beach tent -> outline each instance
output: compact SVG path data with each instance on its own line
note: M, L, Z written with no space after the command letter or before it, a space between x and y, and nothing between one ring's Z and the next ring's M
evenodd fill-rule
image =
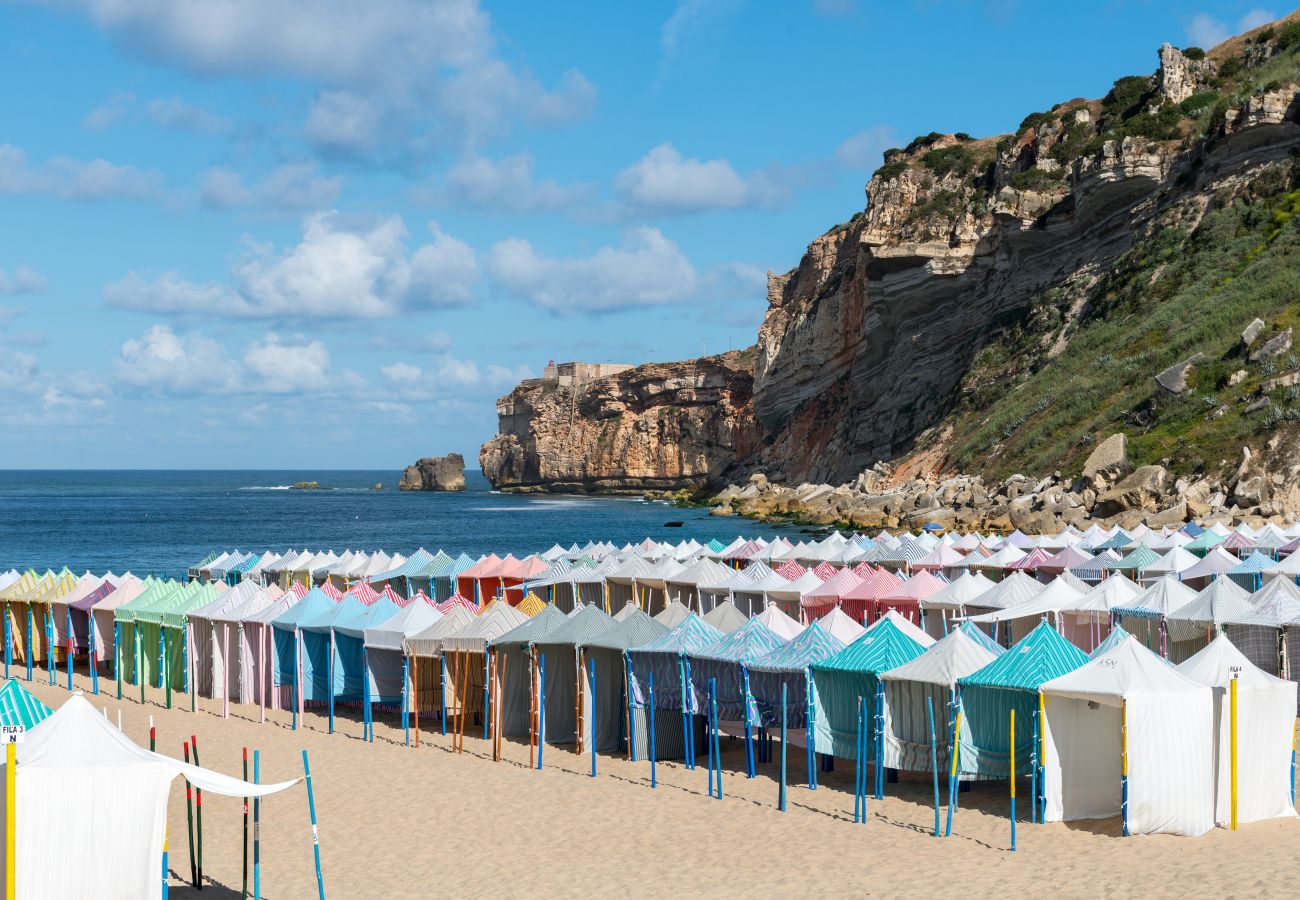
M758 618L751 618L741 627L715 642L687 654L692 695L691 710L705 716L708 710L710 680L714 680L719 723L749 723L746 714L748 703L748 693L744 686L743 667L787 643Z
M702 617L703 621L724 634L729 634L741 628L750 619L747 615L739 610L732 601L728 599L717 605Z
M865 628L846 614L840 608L836 607L816 621L827 634L833 636L846 646L854 642L866 632Z
M1293 745L1297 699L1297 683L1272 676L1255 665L1222 633L1203 649L1176 668L1192 681L1214 689L1213 721L1215 737L1215 822L1223 826L1231 822L1231 743L1233 729L1230 692L1233 679L1237 684L1237 818L1240 823L1296 815L1293 803Z
M439 609L443 617L403 640L402 647L403 655L410 658L411 710L415 715L418 730L419 710L437 710L441 713L443 699L442 695L444 683L451 679L445 673L445 663L442 657L442 646L444 638L467 627L477 617L475 608L467 604L450 606L445 612ZM420 661L422 657L430 661L421 668Z
M844 569L825 578L821 584L803 595L801 600L807 619L819 619L840 603L844 595L863 582L863 579L851 569Z
M533 717L539 673L534 667L538 659L533 646L568 621L567 616L553 605L545 605L541 611L515 627L488 642L499 669L504 671L504 677L498 676L499 684L494 684L494 702L500 705L500 724L502 737L532 736L536 724ZM569 670L570 677L577 679L571 663Z
M968 617L974 617L1023 605L1039 595L1045 586L1022 572L1013 572L994 584L994 588L983 593L976 599L966 603L965 612ZM993 635L994 629L993 624L982 627L988 633Z
M585 703L586 697L579 684L590 677L581 649L587 642L606 633L616 626L615 621L599 607L591 604L584 604L567 616L559 625L533 640L534 651L539 659L545 658L544 704L545 712L544 740L552 744L576 744L579 753L585 749L586 736L591 733L591 710ZM609 672L609 677L621 678L622 672Z
M1164 656L1168 657L1168 633L1165 620L1170 613L1187 605L1196 597L1196 591L1179 581L1173 575L1165 575L1155 580L1143 593L1121 605L1112 608L1111 612L1117 622L1122 622L1126 628L1146 646Z
M1234 555L1220 547L1215 547L1204 554L1196 564L1179 573L1179 578L1198 590L1205 587L1211 581L1237 567L1241 561ZM1192 549L1189 543L1188 550Z
M1002 655L981 669L958 680L962 724L959 737L958 772L969 776L1007 778L1010 770L1009 712L1014 708L1018 723L1016 749L1018 775L1030 775L1039 713L1039 688L1043 683L1073 670L1087 662L1087 656L1058 633L1049 623L1043 622Z
M286 686L282 691L276 691L273 674L275 656L272 621L300 602L302 598L296 591L283 591L273 582L264 588L264 597L275 597L259 610L242 613L238 629L241 665L241 700L245 691L251 691L248 701L259 703L263 721L267 705L288 707L290 689Z
M443 616L429 598L421 593L414 601L390 617L365 628L363 640L368 702L373 705L388 706L399 706L406 689L403 673L403 643L441 620Z
M814 748L817 752L847 759L855 758L858 698L865 698L868 710L874 713L879 707L880 674L903 664L921 655L926 648L899 627L895 619L885 617L842 651L813 665L811 671ZM874 759L874 747L867 754Z
M785 693L788 738L792 744L803 746L806 742L808 691L810 667L841 652L847 644L824 628L829 616L815 621L790 641L745 664L742 676L747 682L749 694L754 702L754 710L746 717L747 726L779 727L784 685Z
M339 604L330 625L329 637L332 644L331 669L332 676L330 703L365 704L369 699L370 674L365 647L365 635L367 630L397 616L405 608L393 600L388 587L372 603L352 602L347 598Z
M90 893L98 897L160 898L163 885L160 869L167 826L167 802L171 783L178 775L203 792L230 797L265 797L294 786L298 780L264 784L248 783L138 747L78 693L35 727L17 747L16 796L16 896L24 898L66 897Z
M676 711L682 716L674 725L671 718L664 720L664 728L659 728L660 718L656 717L657 754L660 759L685 756L685 730L689 721L696 737L703 733L703 719L692 716L696 710L689 686L691 678L689 668L688 654L718 641L725 635L693 613L676 626L661 636L642 645L628 649L630 688L636 705L651 706L657 711ZM650 691L651 677L654 685L653 704Z
M754 617L775 634L783 640L790 640L797 636L805 628L799 622L789 616L777 604L771 604Z
M644 758L648 752L648 723L645 705L635 703L629 688L626 652L630 647L645 644L667 633L668 628L634 607L625 607L625 616L601 634L587 640L580 646L585 662L582 680L582 702L584 710L594 710L596 717L593 734L597 751L606 752L626 747L629 759L633 761ZM670 728L673 721L680 729L680 717L667 710L655 711L657 736L662 725ZM590 680L590 664L593 660L596 666L596 680L594 688Z
M701 593L704 589L717 587L736 575L735 571L709 557L701 557L666 578L667 596L669 602L675 600L702 613Z
M1199 591L1194 599L1166 616L1169 644L1168 658L1176 663L1184 661L1208 644L1226 621L1246 615L1250 609L1250 594L1230 579L1219 576Z
M506 603L491 603L476 617L462 628L441 638L443 664L442 675L450 681L442 685L448 717L457 717L463 734L472 716L483 722L486 689L487 652L489 643L527 622L534 621Z
M1266 571L1275 567L1276 563L1272 557L1257 550L1252 552L1236 566L1226 572L1226 576L1231 578L1244 588L1251 591L1258 591L1263 585L1263 576Z
M995 587L995 583L982 574L966 571L954 580L920 600L920 606L924 614L924 629L934 638L941 638L950 631L950 621L953 617L965 615L966 605L978 603L978 598Z
M1212 691L1166 663L1131 636L1093 660L1041 684L1045 719L1042 732L1045 821L1071 821L1123 815L1125 834L1166 833L1200 835L1214 827L1214 768L1215 746Z
M313 588L297 602L271 620L271 683L277 695L272 708L278 702L287 706L291 701L296 712L301 713L306 701L326 702L329 659L324 651L313 658L303 652L302 625L306 622L317 621L333 611L337 604L318 588Z
M49 716L53 711L28 691L15 679L6 679L0 687L0 725L20 725L29 731Z
M188 613L190 650L194 657L192 667L194 678L193 687L200 696L217 699L230 697L232 686L227 664L230 646L229 625L232 620L229 616L223 619L223 626L218 630L214 620L220 615L240 610L247 604L252 604L251 612L263 606L264 590L251 582L241 582L229 590L219 595L211 602ZM237 668L233 688L238 692Z
M653 617L655 621L669 629L674 628L693 614L683 603L671 600L667 606Z
M1249 610L1227 614L1222 620L1225 632L1234 645L1256 665L1271 675L1282 675L1279 640L1281 633L1293 623L1300 624L1300 588L1295 581L1284 576L1276 576L1249 597Z
M948 635L910 661L881 674L884 690L884 752L882 764L890 768L912 771L930 771L930 709L933 708L939 771L949 772L953 713L958 679L977 671L1005 652L974 625L966 623L951 630Z

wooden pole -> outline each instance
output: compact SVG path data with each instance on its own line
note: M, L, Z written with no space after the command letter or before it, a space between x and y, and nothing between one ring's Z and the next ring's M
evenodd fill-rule
M316 880L318 889L318 900L325 900L320 855L318 831L314 802L313 790L308 758L308 753L305 748L302 752L311 823Z
M1230 682L1230 830L1237 831L1238 821L1238 678L1235 673Z

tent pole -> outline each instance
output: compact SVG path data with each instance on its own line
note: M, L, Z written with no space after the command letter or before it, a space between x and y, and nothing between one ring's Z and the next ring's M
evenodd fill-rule
M440 664L440 691L439 691L441 703L440 720L442 736L446 736L447 730L447 706L446 689L448 677L445 651L440 650L439 654Z
M73 659L74 654L72 620L71 613L71 607L69 604L66 608L67 648L66 670L67 678L67 690L72 691Z
M627 753L629 762L636 762L634 718L632 713L633 707L633 700L631 691L632 677L630 658L624 650L623 654L625 674L625 709L627 721Z
M884 694L883 681L877 676L876 716L875 725L875 760L876 800L883 800L885 779L884 770Z
M483 738L486 742L490 738L489 711L491 701L489 671L490 669L490 657L493 655L490 649L485 646L484 661L484 688L483 692L484 696L483 711Z
M938 837L940 832L939 776L937 766L937 739L932 696L927 695L927 706L930 741L930 757L932 773L933 790L935 807L934 836Z
M249 835L248 831L249 819L249 799L246 795L243 799L242 811L243 815L243 846L241 900L248 895L248 853ZM242 747L242 760L243 778L247 783L248 777L248 760L247 747Z
M530 683L529 698L530 702L529 721L529 769L534 768L536 760L535 755L537 728L537 675L536 658L532 654L530 649L529 665L530 671Z
M1237 830L1238 818L1238 677L1234 674L1230 682L1230 783L1231 791L1230 802L1230 830Z
M410 657L403 656L403 685L401 701L401 715L405 746L410 746L410 736L408 706Z
M648 676L648 689L649 701L648 712L649 744L648 742L651 780L651 789L656 788L656 775L655 766L656 758L655 735L655 724L656 712L654 701L653 671L649 671Z
M116 699L120 702L122 695L121 651L120 646L120 623L115 621L114 626L114 670L116 682ZM6 635L8 638L8 631L9 621L8 616L6 616Z
M808 774L808 784L810 790L817 790L816 757L813 736L813 716L811 668L807 668L805 672L806 719L805 723L806 743L806 758Z
M254 900L260 900L260 805L261 801L260 797L254 797L253 802L253 896ZM260 783L260 750L254 750L253 775L253 784Z
M742 677L742 694L741 698L744 717L744 739L746 754L746 776L748 780L755 777L754 753L749 700L750 696L749 673L747 667L742 665L741 671Z
M1015 744L1015 710L1013 707L1010 711L1010 815L1011 849L1014 853L1016 847L1016 789Z
M864 704L863 697L859 696L857 706L857 717L855 735L854 802L854 824L864 821L863 796L864 767L862 758L863 752Z
M202 788L195 786L195 814L197 849L197 872L198 878L197 889L202 890L203 873L202 808ZM195 767L200 766L197 748L197 736L191 735L191 742Z
M961 707L959 700L956 707L951 748L951 761L948 797L948 805L945 829L945 836L951 836L958 785L958 761L960 744L959 743L961 723Z
M325 896L321 866L318 833L311 776L308 758L308 753L305 748L302 752L312 831L313 846L316 878L319 900L325 900Z
M330 631L329 660L327 668L328 684L328 733L333 735L334 731L335 691L334 685L335 649L335 641L332 627Z
M710 797L714 797L714 766L712 725L711 707L706 713L706 737L708 760L708 792ZM708 682L710 700L714 689L715 680L710 678Z
M1036 823L1037 807L1037 791L1038 787L1037 780L1038 771L1037 752L1039 744L1039 723L1038 712L1036 708L1033 712L1033 728L1030 759L1031 792L1030 796L1031 810L1031 824Z
M1129 836L1128 802L1128 764L1127 741L1127 717L1126 700L1121 700L1121 755L1122 801L1121 805L1123 832L1123 836Z
M1046 718L1045 710L1046 697L1040 690L1038 697L1038 718L1037 729L1038 747L1037 762L1039 770L1039 794L1035 796L1034 801L1038 806L1038 824L1045 824L1046 804Z
M501 758L503 719L503 704L505 679L508 668L508 654L498 656L497 662L496 683L498 700L496 714L495 759L500 760Z
M539 657L538 710L537 753L537 769L541 771L543 764L543 754L545 739L545 689L544 685L545 675L545 653L540 653Z
M597 743L595 739L596 729L596 706L594 702L590 704L591 725L589 739L591 759L591 777L597 777ZM594 696L596 683L596 672L595 657L589 661L590 681L590 690Z
M787 737L788 684L783 682L782 688L781 739L781 757L779 777L779 797L778 807L781 812L786 812L787 774Z
M191 884L197 888L198 882L198 877L195 859L195 850L193 824L192 791L191 783L186 778L186 799L188 840L191 876ZM184 742L184 760L188 764L190 756L188 742Z
M92 684L92 692L96 697L99 693L97 662L97 654L95 638L95 630L93 618L93 611L87 611L88 625L88 657L89 667Z

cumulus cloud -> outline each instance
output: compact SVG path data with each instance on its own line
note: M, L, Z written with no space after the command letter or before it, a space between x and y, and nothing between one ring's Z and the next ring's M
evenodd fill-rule
M490 17L476 0L322 0L309 4L270 0L39 0L61 9L76 8L124 48L140 57L202 74L250 78L284 76L300 79L319 87L305 121L305 133L324 150L383 161L422 150L430 143L471 143L521 120L546 124L584 115L594 101L595 90L579 72L565 74L552 89L543 85L523 67L506 62L498 51Z
M731 209L743 207L769 207L779 205L788 198L788 191L773 178L760 171L742 177L726 159L704 161L685 157L668 141L652 149L641 159L618 174L615 180L615 187L625 202L640 210L668 213L687 213L713 209Z
M44 293L48 287L47 281L42 275L25 265L18 265L11 277L0 269L0 295L12 295Z
M102 131L127 121L147 121L161 128L211 135L227 134L233 129L232 121L177 97L159 98L142 101L129 92L116 91L82 120L82 127L91 131Z
M553 181L536 182L534 175L534 160L531 153L524 152L496 160L472 155L453 165L440 184L418 189L411 196L419 202L450 205L469 209L519 212L560 209L569 206L588 193L584 186L562 186Z
M260 390L273 393L310 392L324 390L329 384L330 355L321 341L306 341L301 339L287 344L273 332L261 340L251 343L243 353L243 361L249 373L256 378L256 385Z
M259 181L247 183L240 174L226 167L215 167L206 171L201 177L198 192L199 201L205 206L215 209L255 208L273 212L300 213L329 207L337 200L342 186L342 178L335 176L322 176L314 162L288 163L275 168Z
M1192 17L1187 27L1187 35L1193 45L1206 49L1210 49L1228 39L1233 35L1249 31L1276 20L1278 17L1273 11L1260 8L1252 8L1238 20L1234 29L1230 29L1225 22L1208 13L1199 13Z
M884 150L894 145L894 134L892 129L887 126L878 126L860 131L846 139L838 147L835 154L836 161L845 168L873 171L883 163L882 155Z
M540 307L561 313L575 313L678 303L689 299L699 287L700 277L692 263L674 242L652 226L630 229L619 247L602 247L590 256L571 258L546 256L525 239L513 238L497 243L490 252L487 267L492 280L503 289Z
M408 233L400 216L367 223L347 222L335 212L314 214L305 218L300 242L279 252L272 246L248 242L232 268L230 285L214 282L195 283L172 271L149 279L133 271L105 288L105 298L114 307L161 314L195 314L269 318L375 318L391 316L405 310L461 306L473 302L479 279L478 261L471 247L442 231L435 222L429 224L429 239L411 252L407 245Z
M239 379L235 364L218 343L200 335L177 335L166 325L156 324L140 337L127 340L122 346L118 359L114 363L114 372L118 380L124 384L161 393L177 394L228 393L238 390Z
M120 166L101 159L86 161L57 156L35 165L31 164L21 149L9 144L0 144L0 194L43 195L65 199L90 201L114 198L137 198L158 194L161 188L161 178L155 173L142 171L129 166Z
M532 372L526 364L513 367L490 364L481 369L476 361L446 354L437 359L430 370L401 360L383 367L379 370L397 396L408 401L430 400L441 397L474 395L489 391L495 392L509 388L525 378L532 377Z

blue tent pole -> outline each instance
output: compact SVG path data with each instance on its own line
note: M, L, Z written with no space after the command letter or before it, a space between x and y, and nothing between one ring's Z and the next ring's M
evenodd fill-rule
M1033 712L1033 722L1032 737L1033 741L1030 753L1031 794L1030 792L1031 824L1037 823L1038 795L1038 765L1037 754L1039 742L1039 723L1038 712L1036 707Z
M9 609L7 604L4 613L4 633L5 645L4 652L5 674L6 681L10 676L10 668L12 661L12 640Z
M636 762L635 722L632 692L632 675L630 659L624 651L625 685L626 702L628 719L628 758L630 762Z
M328 733L334 733L335 689L334 680L335 658L335 646L333 629L330 633L329 661L327 669L328 683Z
M66 618L68 639L67 652L67 690L72 691L73 659L73 635L71 613L71 609L69 605L66 609Z
M883 681L877 678L876 716L875 725L876 736L875 765L876 791L875 799L882 800L884 791L884 780L883 754L884 748L884 694Z
M656 787L656 775L655 766L656 758L655 735L655 721L656 715L653 678L653 673L651 670L648 674L648 690L649 702L647 715L649 732L649 758L652 789Z
M937 767L937 739L934 716L933 701L932 696L927 696L927 707L930 738L930 751L935 810L934 836L938 838L940 831L939 777Z
M120 647L120 623L115 621L114 626L114 671L116 683L116 699L120 701L122 696L121 650ZM6 626L9 624L6 618Z
M370 717L371 713L370 676L368 666L368 656L363 642L362 651L363 697L363 742L368 742L370 738Z
M788 685L783 682L782 687L781 738L781 755L779 779L779 810L783 812L786 810L787 777L787 723Z
M864 770L862 756L863 752L864 704L863 697L858 697L855 737L854 802L854 824L863 820L863 796L862 785L864 777Z
M298 698L299 694L298 673L298 632L295 627L294 634L294 652L292 664L292 679L291 677L293 710L292 715L292 725L294 731L298 726Z
M706 711L706 739L708 759L708 793L710 797L714 797L714 764L713 747L714 749L712 730L713 726L711 708ZM711 698L716 680L709 678L708 683L710 699Z
M49 682L52 687L56 683L55 643L52 613L48 604L45 613L45 628L47 647L47 666L49 677Z
M409 657L403 654L403 684L401 700L401 714L405 745L410 746L409 717L409 711L410 707L409 696ZM445 735L445 698L444 701L444 719L443 732Z
M805 687L806 705L806 753L808 773L808 784L810 790L816 790L817 786L816 761L816 755L814 743L813 715L814 703L813 704L811 668L805 670L806 683Z
M92 684L92 693L97 696L99 693L97 663L97 650L95 642L95 631L93 619L93 612L88 611L88 654L89 666Z
M440 716L441 732L445 737L447 728L447 704L446 699L447 669L445 653L440 653L441 687L440 691L441 707Z
M590 744L591 762L591 777L596 777L597 773L596 711L596 705L594 701L596 693L596 672L595 657L589 661L590 683L588 695L593 699L589 704L589 711L590 725L588 739Z
M711 711L713 723L713 755L717 769L717 798L722 800L722 769L720 749L720 731L718 715L716 684L711 692Z
M33 633L33 617L31 605L27 604L27 645L25 649L26 665L26 678L28 682L32 682L33 672L33 645L32 641Z
M694 770L694 748L692 738L691 718L688 706L688 692L689 670L685 655L679 653L679 680L681 684L681 712L683 732L683 742L685 769Z
M545 740L545 656L543 652L539 657L538 678L539 682L538 691L538 744L537 769L542 770L543 751Z
M307 751L305 748L302 752L312 831L314 858L319 900L325 900L325 896L321 866L318 831L314 803L314 799Z
M950 749L950 775L948 787L948 800L947 817L945 827L945 836L951 836L953 819L955 814L958 779L959 750L961 710L959 690L955 690L953 696L953 723L950 731L952 738Z
M484 660L483 725L483 739L486 741L489 737L489 719L488 712L490 704L490 700L489 655L491 650L485 647Z
M742 702L744 713L744 739L746 754L746 776L750 779L755 778L755 769L753 739L753 728L750 717L750 706L749 702L750 690L748 669L742 666Z

